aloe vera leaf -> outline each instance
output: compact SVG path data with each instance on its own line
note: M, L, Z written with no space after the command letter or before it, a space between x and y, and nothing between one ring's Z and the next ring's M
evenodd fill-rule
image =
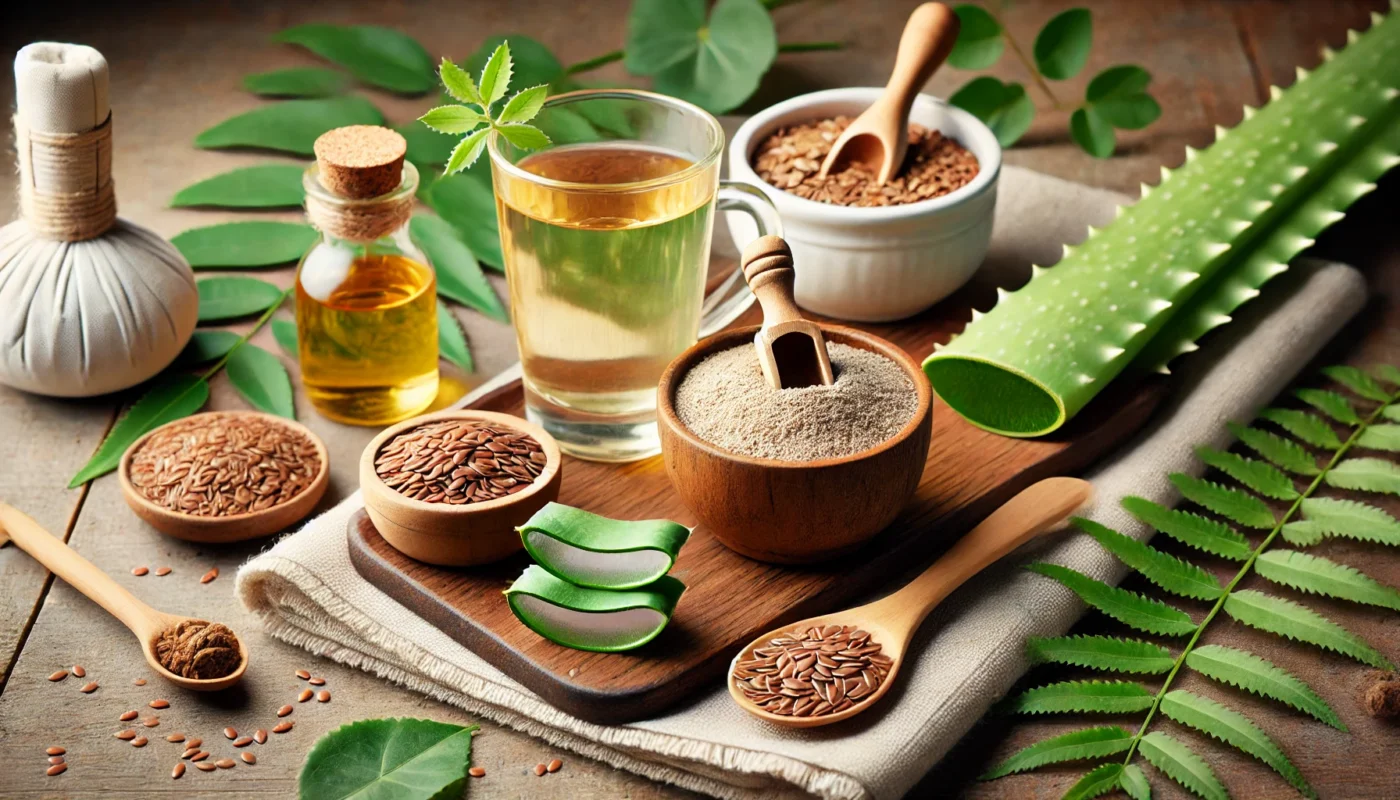
M668 520L615 520L552 501L533 515L519 530L525 548L538 564L559 578L583 587L616 590L635 589L654 582L669 571L691 532L684 526Z
M1135 204L1123 209L1119 219L1092 234L1051 270L1036 269L1030 284L1015 292L1002 292L995 309L975 317L963 333L924 360L924 370L941 398L975 425L1008 436L1037 436L1057 429L1128 365L1147 355L1149 365L1185 348L1204 323L1221 324L1231 309L1258 293L1256 285L1311 242L1312 234L1343 216L1341 211L1399 159L1400 141L1400 61L1391 57L1400 47L1400 15L1390 15L1323 64L1230 131L1222 130L1215 145L1196 153Z
M656 637L665 628L685 587L679 580L667 575L642 588L623 591L612 591L581 587L560 579L538 565L530 565L505 593L510 609L522 623L546 639L566 647L595 652L619 652L639 647Z

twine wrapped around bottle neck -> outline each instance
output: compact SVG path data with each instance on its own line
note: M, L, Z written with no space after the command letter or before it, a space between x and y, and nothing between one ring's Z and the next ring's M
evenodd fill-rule
M32 130L18 114L14 118L20 175L19 187L21 212L32 232L42 238L72 242L97 238L112 228L117 218L116 198L111 174L112 154L112 119L110 114L100 126L82 133L55 133Z
M327 236L352 241L372 241L385 237L407 224L412 214L415 198L412 192L366 201L347 200L318 197L316 193L308 192L305 204L308 217L312 224Z

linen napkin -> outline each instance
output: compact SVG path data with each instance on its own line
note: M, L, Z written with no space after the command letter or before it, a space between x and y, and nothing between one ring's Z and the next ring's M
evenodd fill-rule
M348 517L362 504L356 494L244 565L237 578L239 597L279 638L619 768L721 798L782 798L814 796L844 800L894 800L913 786L1026 670L1025 638L1063 634L1084 610L1077 598L1060 584L1018 568L1027 555L1013 556L954 593L925 623L897 684L880 704L844 725L806 730L776 729L748 716L734 704L720 682L687 705L646 721L608 727L579 720L550 706L359 577L349 560L345 531ZM1172 394L1143 433L1087 476L1096 485L1097 501L1087 516L1142 540L1151 533L1123 512L1116 501L1128 492L1171 505L1177 498L1165 475L1199 469L1191 450L1197 444L1225 445L1225 421L1244 421L1279 392L1361 306L1366 292L1360 273L1343 265L1304 261L1273 283L1229 325L1181 363ZM1087 224L1103 224L1122 197L1008 166L1002 176L993 247L979 281L1019 285L1030 263L1052 263L1063 242L1081 240ZM1037 555L1110 582L1120 581L1127 569L1084 535L1064 534L1041 546Z

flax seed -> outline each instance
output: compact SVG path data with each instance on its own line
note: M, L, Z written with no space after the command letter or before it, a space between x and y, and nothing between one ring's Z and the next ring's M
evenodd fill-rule
M132 575L139 577L147 575L149 571L148 567L143 566L139 566L132 569L131 572Z
M323 703L329 702L331 699L331 693L327 690L321 690L317 695L318 702Z
M71 668L71 672L74 677L81 678L86 677L86 670L80 665L75 665Z
M546 768L549 773L553 773L557 772L562 768L563 764L562 760L558 759L554 759L548 764Z
M69 674L67 670L59 670L48 676L48 680L52 682L62 681L67 678Z
M273 733L278 734L284 733L292 730L294 723L289 720L285 720L277 724L272 730Z
M46 771L46 775L51 777L59 775L66 771L67 767L67 763L61 763L50 766Z
M546 774L547 768L545 764L541 763L536 765L533 769L534 774L537 776L542 776Z
M169 575L172 571L171 567L166 566L162 566L157 568L154 572L155 575L161 577Z
M254 739L250 736L243 736L233 741L232 745L237 748L245 747L253 743Z
M283 706L278 709L277 714L278 717L285 717L293 712L293 706L289 704Z
M136 719L140 714L134 710L129 711L125 712L119 717L119 721L126 722Z
M202 743L202 739L198 738L190 738L184 743L187 748L198 748Z
M239 758L247 764L251 765L256 764L257 760L256 756L252 752L244 751L239 754Z
M146 679L142 678L138 678L133 681L133 685L140 687L141 686L145 686L147 683Z
M237 738L238 734L235 728L230 726L223 729L223 733L227 739L232 740Z
M57 756L66 754L66 749L60 746L51 746L46 749L46 754L50 756Z
M484 768L475 766L468 769L468 774L474 778L480 778L485 776L486 772Z
M266 743L268 736L267 730L263 729L257 729L253 736L255 742L260 745Z
M214 764L206 762L195 763L195 767L201 771L207 772L211 772L218 768Z
M311 676L309 672L305 670L297 670L295 674L297 678L304 680L308 680Z
M200 584L208 584L217 578L219 574L219 571L217 567L213 567L200 578Z
M313 686L323 686L326 682L324 678L318 677L312 677L314 678L309 678L308 683Z
M869 641L869 633L849 626L828 625L787 633L772 640L737 659L730 678L747 699L771 713L787 716L812 717L844 711L874 694L880 683L888 674L892 661L880 652L881 645Z
M86 684L79 690L85 694L89 694L95 691L99 688L99 684L95 681Z
M185 734L176 732L171 734L166 737L166 742L177 743L181 743L185 741Z
M168 700L158 698L158 699L153 700L148 704L150 708L160 710L165 709L170 707L170 704Z
M47 760L49 764L56 764L65 763L65 757L60 755L61 756L49 756Z
M197 755L201 752L197 746L187 748L181 756L182 760L188 760Z
M313 697L314 693L311 689L303 689L298 696L298 702L304 703Z
M131 745L138 748L143 747L148 743L147 737L142 736L138 736L131 740Z
M400 433L384 445L376 456L375 471L385 485L406 496L429 503L464 504L485 501L523 490L541 474L548 460L538 442L528 435L501 425L468 420L442 420L424 424Z
M158 726L160 723L159 717L152 716L145 718L142 722L143 726L150 728Z
M210 753L206 751L201 750L188 759L192 762L202 762L209 758Z
M124 741L130 741L136 737L135 731L131 729L125 729L114 734L114 737Z
M230 769L236 766L236 762L230 758L223 758L214 763L220 769Z
M186 765L182 762L177 762L172 769L171 774L171 779L178 779L184 775L186 770Z

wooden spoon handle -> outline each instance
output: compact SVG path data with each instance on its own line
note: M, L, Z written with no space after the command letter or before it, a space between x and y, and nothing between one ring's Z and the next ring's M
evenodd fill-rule
M939 66L944 62L955 45L960 27L958 17L949 7L941 3L929 2L918 6L907 21L898 48L896 61L882 101L892 103L902 111L900 118L907 124L908 111L915 97Z
M117 618L144 641L155 634L161 614L146 605L66 544L49 533L32 518L7 504L0 502L0 544L6 537L53 573Z
M758 300L763 311L763 328L770 328L784 322L803 321L804 317L794 300L794 287L795 275L791 250L781 237L769 235L757 239L744 248L741 261L742 270L751 289Z

